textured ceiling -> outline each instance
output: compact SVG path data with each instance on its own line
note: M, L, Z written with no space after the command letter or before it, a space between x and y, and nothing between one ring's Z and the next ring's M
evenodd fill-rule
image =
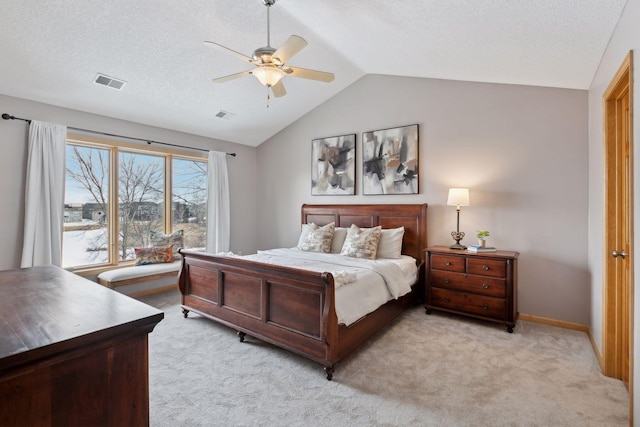
M306 39L310 44L287 63L295 66L333 72L337 78L330 84L289 77L283 79L288 94L281 98L272 98L267 109L267 89L250 76L216 85L210 79L250 69L251 65L204 45L203 40L214 41L249 56L257 48L266 45L266 8L260 0L112 0L103 2L68 0L28 1L0 0L0 94L8 95L233 142L257 146L366 74L379 74L583 89L587 89L627 0L357 0L278 0L271 10L271 45L277 48L293 33ZM98 72L127 81L121 92L91 83ZM230 121L214 117L220 109L237 114Z

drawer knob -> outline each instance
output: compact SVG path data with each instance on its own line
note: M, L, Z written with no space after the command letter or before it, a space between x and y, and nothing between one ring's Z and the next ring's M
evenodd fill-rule
M444 301L446 302L450 302L450 301L449 297L444 297Z
M450 266L452 264L448 261L446 261L443 263L447 266Z
M484 271L488 271L489 270L489 266L487 265L483 265L482 268Z
M450 280L448 277L444 279L444 283L447 284L451 283L450 282Z
M483 283L482 286L483 289L488 289L489 287L489 285L485 283Z
M487 304L486 303L482 305L483 310L488 310L489 308Z

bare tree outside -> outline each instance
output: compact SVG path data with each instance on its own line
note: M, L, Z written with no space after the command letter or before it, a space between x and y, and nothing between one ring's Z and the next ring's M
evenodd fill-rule
M109 262L108 245L108 219L106 215L108 211L109 177L109 153L107 149L80 146L68 144L66 150L66 181L63 238L63 267L68 267L91 264L101 264Z
M72 180L88 191L91 196L93 202L97 203L101 211L106 213L108 208L108 151L101 149L94 149L70 145L71 153L67 149L67 169L66 167L67 178Z
M185 159L173 159L173 187L172 196L173 232L180 229L184 230L184 242L186 248L204 248L206 244L207 185L207 162Z
M119 156L118 178L119 226L119 256L121 260L132 259L136 256L132 248L150 246L149 235L151 230L164 232L164 157L122 152Z

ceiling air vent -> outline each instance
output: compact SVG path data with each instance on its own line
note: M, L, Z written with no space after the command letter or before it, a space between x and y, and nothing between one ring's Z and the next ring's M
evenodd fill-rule
M236 116L236 114L235 113L227 112L229 111L220 110L215 116L222 119L229 120Z
M112 88L117 90L121 90L126 83L125 81L117 79L101 74L97 74L96 79L95 77L94 83Z

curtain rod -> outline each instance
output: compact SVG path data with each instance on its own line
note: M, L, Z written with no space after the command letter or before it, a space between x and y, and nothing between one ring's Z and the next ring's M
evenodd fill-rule
M183 146L176 144L168 143L145 139L115 134L74 127L69 126L66 128L78 131L87 132L107 136L116 137L146 142L148 144L157 144L175 147L208 152L210 150L198 148ZM5 120L19 120L24 121L30 124L32 119L26 119L13 116L3 112L2 117ZM226 153L226 155L236 157L237 153Z

